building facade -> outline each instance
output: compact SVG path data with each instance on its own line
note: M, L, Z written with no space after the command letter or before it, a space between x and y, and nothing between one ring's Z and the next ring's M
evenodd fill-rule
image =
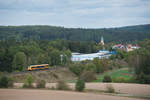
M105 58L109 58L113 53L109 51L105 50L101 51L100 51L97 53L86 54L76 53L72 53L72 55L71 60L74 61L81 61L88 60L92 60L97 57L100 59Z

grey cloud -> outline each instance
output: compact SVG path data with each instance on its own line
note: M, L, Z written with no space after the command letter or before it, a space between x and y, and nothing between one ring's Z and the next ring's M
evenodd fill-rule
M40 24L44 25L45 24L50 25L54 25L59 26L59 25L67 27L88 27L92 28L109 27L122 26L138 24L150 23L149 19L150 17L150 1L148 0L0 0L0 24L3 25L19 25L30 24L28 25L35 24Z

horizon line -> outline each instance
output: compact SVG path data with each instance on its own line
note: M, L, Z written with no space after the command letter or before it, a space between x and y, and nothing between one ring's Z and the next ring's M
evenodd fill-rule
M1 25L0 23L0 26L8 26L6 27L10 26L14 26L18 27L23 26L47 26L56 27L67 28L80 29L105 29L118 28L128 27L137 26L150 25L150 23L146 24L140 24L128 25L120 26L108 27L104 27L100 28L99 26L99 28L95 28L83 27L67 27L59 25L58 26L54 25L46 24L26 24L22 25L24 24L20 25L22 24L18 25Z

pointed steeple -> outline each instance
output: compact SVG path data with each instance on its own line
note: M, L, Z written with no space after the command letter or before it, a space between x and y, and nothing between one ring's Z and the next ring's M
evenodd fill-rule
M104 46L104 40L103 36L101 36L101 40L100 45Z
M101 36L101 42L104 42L103 36Z

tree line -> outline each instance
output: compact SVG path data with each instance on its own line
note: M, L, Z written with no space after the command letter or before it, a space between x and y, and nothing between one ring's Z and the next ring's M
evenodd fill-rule
M62 39L74 41L93 41L98 43L100 40L102 35L104 38L106 43L107 42L113 42L113 41L121 43L131 42L133 41L142 40L146 38L150 38L150 25L141 25L125 27L117 28L112 28L94 29L75 28L69 28L50 26L44 26L37 25L33 26L0 26L0 40L7 40L11 38L15 38L18 41L20 41L24 39L39 40L51 40Z
M145 40L141 42L139 42L139 43L141 47L140 49L133 51L128 53L126 59L127 57L127 61L129 65L129 66L131 69L131 71L133 71L136 77L136 79L138 82L139 83L150 84L150 40Z

